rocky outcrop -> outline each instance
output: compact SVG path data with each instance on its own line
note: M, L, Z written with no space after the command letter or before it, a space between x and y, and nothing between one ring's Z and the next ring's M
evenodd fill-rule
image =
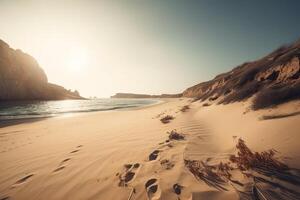
M113 96L110 97L113 98L177 98L182 96L182 94L169 94L153 95L141 94L125 93L117 93Z
M300 56L300 41L290 45L281 47L265 57L256 61L245 63L226 73L218 75L212 80L198 84L185 90L182 96L189 97L193 97L202 101L206 100L215 101L223 104L245 100L254 95L253 106L254 109L258 109L273 106L296 99L300 99L300 68L299 64Z
M82 99L78 92L72 92L63 88L63 87L54 84L48 83L47 77L45 73L34 58L20 50L15 50L9 47L10 46L0 39L0 100L49 100L72 99Z

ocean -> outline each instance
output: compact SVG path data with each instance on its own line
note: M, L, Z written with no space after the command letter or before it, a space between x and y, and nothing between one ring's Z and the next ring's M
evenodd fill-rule
M136 108L158 103L160 100L148 99L118 99L105 98L101 99L81 100L72 100L50 101L30 101L22 102L24 101L6 102L0 102L0 120L21 119L25 119L47 117L62 116L62 115L78 113L91 112L99 111L120 110Z

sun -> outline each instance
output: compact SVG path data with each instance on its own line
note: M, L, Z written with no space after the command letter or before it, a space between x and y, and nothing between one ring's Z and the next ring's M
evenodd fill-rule
M75 72L79 72L83 70L83 69L87 67L88 63L88 56L86 51L82 49L77 48L73 48L69 53L67 60L67 65L68 69Z

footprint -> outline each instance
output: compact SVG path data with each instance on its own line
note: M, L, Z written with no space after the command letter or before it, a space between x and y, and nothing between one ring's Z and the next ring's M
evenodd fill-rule
M128 170L132 168L139 168L140 164L138 163L134 163L136 164L131 165L133 164L125 164L124 167Z
M176 183L176 184L173 185L173 191L178 195L182 194L181 193L181 189L182 191L183 186L180 185Z
M128 169L132 168L132 164L126 164L124 165L125 169L130 170Z
M73 151L69 152L71 153L75 153L79 151L80 150L75 150Z
M70 152L71 153L75 153L81 150L79 149L84 145L79 145L76 147L77 149Z
M147 192L147 196L149 200L155 199L159 199L161 195L161 191L159 187L158 188L157 179L153 178L151 179L149 179L145 184L145 188Z
M123 174L118 173L115 175L119 176L119 184L117 184L121 187L126 187L128 183L134 179L136 175L138 168L139 170L140 164L138 163L134 163L136 164L126 164L124 165L125 171L125 172L121 173Z
M149 156L149 161L156 160L160 151L158 150L154 150Z
M147 190L148 195L149 193L153 193L153 194L157 192L158 186L159 185L152 185L148 187Z
M63 162L62 160L60 164L62 164L70 160L71 160L71 158L67 158L63 160Z
M136 169L140 167L140 164L138 163L136 163L132 166Z
M125 183L127 183L133 179L135 175L135 173L130 171L126 173L124 179Z
M150 186L157 182L157 179L153 178L151 179L150 179L145 183L145 187L146 189Z
M26 182L28 180L32 177L34 176L34 174L30 174L20 179L16 182L15 183L13 186L16 186Z
M64 166L62 166L60 167L59 167L52 172L54 173L62 170L66 167Z

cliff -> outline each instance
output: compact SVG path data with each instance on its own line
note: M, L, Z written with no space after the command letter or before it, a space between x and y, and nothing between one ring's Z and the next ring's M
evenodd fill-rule
M9 47L10 46L0 39L0 101L3 100L50 100L73 99L80 99L82 98L77 91L73 92L67 90L60 86L54 84L48 83L47 77L45 73L34 58L20 50L15 50Z
M117 93L113 96L110 97L113 98L177 98L182 96L182 94L169 94L153 95L141 94L125 93Z
M209 81L198 84L187 89L183 93L183 97L193 97L200 101L208 100L213 102L215 101L220 104L225 104L245 100L253 96L253 102L252 109L258 109L270 107L300 98L300 68L299 64L300 56L300 41L299 41L289 45L281 47L270 54L256 61L245 63L226 73L221 74Z

